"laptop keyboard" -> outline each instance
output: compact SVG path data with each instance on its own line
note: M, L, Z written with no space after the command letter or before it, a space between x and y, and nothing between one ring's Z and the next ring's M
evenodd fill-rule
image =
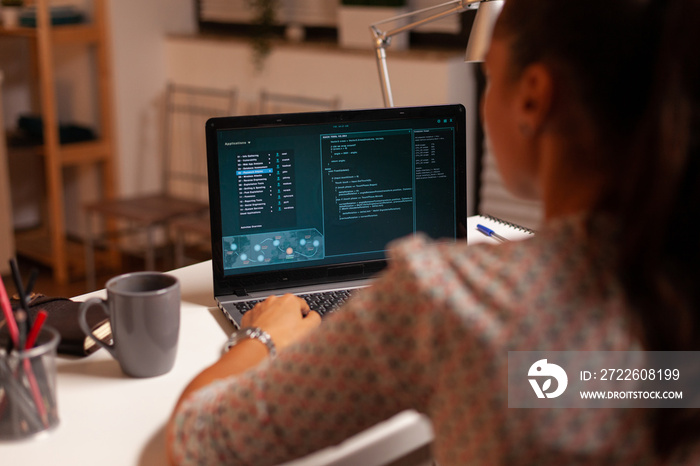
M336 290L332 291L304 294L297 295L308 303L310 309L319 313L323 317L333 312L343 304L350 297L352 290ZM262 300L253 300L233 303L237 310L243 314L251 309Z

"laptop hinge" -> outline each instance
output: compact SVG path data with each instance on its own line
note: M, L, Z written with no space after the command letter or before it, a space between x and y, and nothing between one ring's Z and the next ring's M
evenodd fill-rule
M241 289L236 289L234 290L234 294L238 297L244 297L248 295L248 294L244 288L239 288Z

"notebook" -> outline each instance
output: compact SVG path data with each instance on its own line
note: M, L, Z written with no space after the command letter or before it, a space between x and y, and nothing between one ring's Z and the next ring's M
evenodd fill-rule
M482 230L477 226L482 226L487 228L508 241L516 241L526 239L532 237L536 232L532 229L516 224L488 214L471 216L467 218L467 237L468 244L489 243L497 244L503 241L488 235Z
M274 294L294 293L309 299L317 293L336 290L351 290L368 285L374 276L386 266L386 245L397 238L422 232L432 238L452 241L466 237L466 143L465 110L462 105L433 106L211 118L206 125L206 133L212 241L213 290L218 305L234 325L240 325L242 303L259 300Z

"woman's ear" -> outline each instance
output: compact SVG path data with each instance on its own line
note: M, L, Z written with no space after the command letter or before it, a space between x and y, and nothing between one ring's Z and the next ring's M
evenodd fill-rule
M539 63L535 63L526 67L519 79L519 84L517 89L516 104L516 108L519 114L517 119L519 128L524 136L533 136L541 131L550 114L553 98L553 81L551 71L545 66Z

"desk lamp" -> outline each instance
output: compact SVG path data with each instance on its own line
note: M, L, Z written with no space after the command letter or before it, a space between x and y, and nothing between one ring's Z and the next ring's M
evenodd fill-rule
M467 10L478 9L471 31L466 52L466 62L482 62L487 51L495 21L503 6L505 0L453 0L448 2L390 18L374 23L370 27L374 41L378 68L385 107L390 107L394 106L386 59L386 50L389 46L394 35L409 31L417 27ZM379 26L402 19L415 17L420 15L426 15L425 17L384 32Z

